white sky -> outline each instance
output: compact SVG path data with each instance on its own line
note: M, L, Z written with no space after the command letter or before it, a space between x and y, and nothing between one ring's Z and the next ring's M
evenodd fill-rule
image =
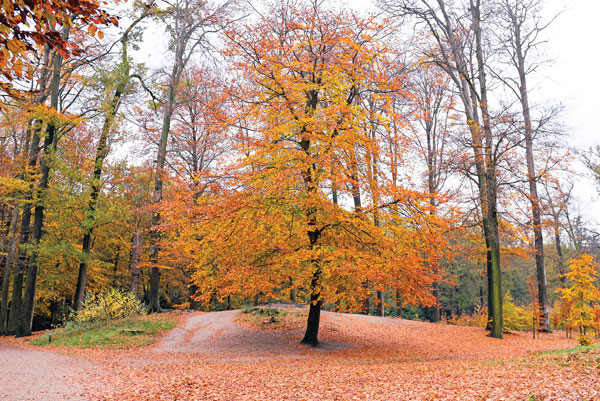
M561 115L561 120L567 135L567 144L580 151L600 144L600 47L598 43L600 39L600 0L546 0L545 10L550 17L562 10L559 16L547 30L547 42L544 46L552 63L540 70L530 86L530 101L536 105L562 104L565 109ZM580 210L585 217L593 220L596 224L600 223L600 197L597 191L597 185L580 162L576 162L573 167L578 173L575 178L574 194L578 201ZM366 10L371 9L374 0L344 0L355 9Z
M545 78L532 96L537 103L550 102L561 102L565 107L562 118L569 140L569 145L582 150L600 144L600 131L598 118L600 117L600 78L598 74L600 63L600 49L597 44L600 39L600 26L597 21L600 14L600 2L595 0L548 0L548 11L564 8L563 12L549 28L548 35L548 43L549 55L554 59L554 63L543 71ZM581 173L576 177L574 191L579 201L582 214L600 224L599 198L596 184L581 165L575 165L576 170Z

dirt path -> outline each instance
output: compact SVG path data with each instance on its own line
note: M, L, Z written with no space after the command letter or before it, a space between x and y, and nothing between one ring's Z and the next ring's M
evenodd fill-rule
M305 356L310 350L298 343L302 332L284 332L252 331L238 325L233 321L240 310L227 311L194 314L188 318L185 324L171 331L158 345L153 351L161 353L173 353L202 354L222 360L262 358L261 359L275 356L279 358L286 357L292 358ZM343 348L346 347L342 344L331 342L324 342L319 349L320 352Z
M78 401L88 400L82 394L93 392L92 381L88 369L92 368L89 362L49 352L16 348L0 344L0 401L45 401L49 400Z

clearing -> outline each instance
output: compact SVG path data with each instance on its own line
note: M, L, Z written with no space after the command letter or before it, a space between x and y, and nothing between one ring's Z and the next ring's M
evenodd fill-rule
M544 334L534 340L529 333L507 333L504 340L488 338L482 329L367 316L323 312L320 336L322 347L314 349L297 344L302 335L302 319L293 317L307 314L304 308L283 315L292 317L289 324L279 325L267 320L254 322L237 311L203 313L195 312L179 316L179 326L161 337L155 345L128 349L86 349L35 347L24 340L4 339L0 348L0 400L328 400L596 400L600 398L600 354L595 347L561 352L556 350L575 348L574 340L565 338L563 332Z

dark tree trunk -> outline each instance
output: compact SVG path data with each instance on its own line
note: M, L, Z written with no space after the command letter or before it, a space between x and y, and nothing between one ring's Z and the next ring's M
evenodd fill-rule
M15 334L21 309L24 273L27 257L25 253L16 249L19 243L24 244L28 244L30 233L31 211L31 202L34 193L33 182L32 180L25 195L23 210L21 217L20 232L20 237L15 244L15 253L13 257L16 261L13 278L11 303L11 308L6 329L6 334ZM27 167L32 170L36 167L38 155L40 139L41 121L33 121L28 132L24 149L24 152L27 156ZM40 80L39 95L37 99L37 104L43 104L47 97L47 84L49 73L50 51L47 45L44 49L43 57L42 72ZM20 177L24 178L24 172Z
M482 117L485 142L484 154L485 166L485 189L482 197L484 201L482 204L483 224L487 231L487 243L490 254L491 268L491 285L490 290L492 303L489 305L492 312L492 324L490 336L496 338L503 338L502 305L501 271L500 258L500 246L497 210L497 182L495 157L492 150L493 144L493 139L490 116L488 106L485 58L483 54L483 45L480 14L481 0L470 0L470 6L472 21L472 27L475 39L476 56L480 91L480 102L478 102Z
M542 331L550 332L549 309L547 290L547 285L546 272L544 260L544 253L543 232L540 203L538 198L537 183L534 160L533 149L533 132L528 95L526 72L525 56L522 48L523 42L521 38L521 26L515 14L511 14L513 23L514 35L514 45L516 56L516 65L519 76L519 87L520 99L524 121L524 130L526 153L527 177L529 185L531 209L532 209L532 224L534 235L534 243L536 251L535 259L536 263L536 272L538 287L538 298L540 310L540 327Z
M43 224L45 207L43 202L38 202L35 207L34 212L34 219L32 231L32 244L34 248L31 256L27 262L27 273L25 285L25 291L16 327L16 335L20 337L31 335L31 329L35 305L35 300L37 281L37 274L39 269L38 250L36 249L43 234ZM57 127L53 121L48 126L43 145L43 156L40 163L40 167L41 177L37 187L38 196L43 198L48 187L51 157L54 152L55 137L57 133ZM50 89L51 100L50 106L57 110L58 104L60 78L63 58L59 52L55 52L54 58L53 73ZM68 29L63 32L65 39L68 35Z
M173 38L175 43L175 48L174 61L169 79L167 90L167 96L165 104L162 128L157 154L155 170L155 179L153 195L153 204L157 205L162 199L163 181L163 177L172 116L175 111L175 103L178 89L183 71L189 58L185 58L186 47L191 38L193 30L182 32L176 32L179 36ZM148 313L156 313L161 311L159 296L160 286L160 271L158 267L160 249L158 244L160 236L158 229L158 225L160 221L160 213L155 211L152 218L152 230L150 234L150 262L151 266L150 273L149 294L148 299L149 303L148 308ZM191 15L181 15L189 10L174 9L177 18L182 17L181 25L182 29L191 28L187 25L192 20Z
M12 272L14 261L18 236L18 226L19 210L17 205L15 205L12 215L10 227L10 236L9 247L5 263L4 271L2 279L2 291L0 307L0 334L4 334L7 328L8 322L8 302L10 286L10 280L12 276Z
M290 277L290 286L292 287L290 290L290 301L295 304L297 303L296 294L296 290L297 289L293 288L294 284L294 281L292 277Z
M320 316L322 301L320 298L320 291L318 291L320 279L320 272L318 269L315 273L311 282L311 288L314 290L311 294L311 300L310 304L306 330L303 338L301 342L302 344L306 344L314 347L318 346L318 335L320 320Z
M384 293L381 291L377 291L377 300L378 298L377 311L379 316L383 317L385 316L384 299Z
M134 228L134 232L132 236L131 246L130 261L130 280L129 287L131 292L137 296L139 292L140 274L140 267L139 269L141 250L141 234L137 223Z
M319 259L313 258L312 263L314 269L310 287L311 293L309 312L306 331L301 343L316 347L318 344L318 334L320 319L320 310L322 305L321 292L321 271ZM322 232L317 225L316 209L311 207L306 210L307 226L308 224L307 234L309 242L309 249L313 250L317 244ZM303 173L303 178L306 189L309 195L315 195L317 190L314 174L314 166L308 165ZM312 109L316 109L318 98L318 92L313 90L309 93L307 105ZM300 143L301 149L307 156L311 156L311 144L310 139L303 137Z
M555 235L555 245L558 257L558 272L560 281L564 287L566 284L566 278L565 274L566 274L562 247L560 233L560 228L558 219L558 215L556 215L555 218L554 237Z
M119 105L119 101L129 80L129 68L127 63L124 67L126 75L118 85L111 100L103 126L100 138L97 146L91 188L90 200L88 204L87 217L84 226L85 231L82 242L82 259L79 268L78 278L74 300L74 310L79 311L82 305L85 293L85 288L87 280L87 272L90 255L90 245L96 218L96 211L98 204L98 200L101 188L101 179L103 162L108 153L108 141L110 133Z

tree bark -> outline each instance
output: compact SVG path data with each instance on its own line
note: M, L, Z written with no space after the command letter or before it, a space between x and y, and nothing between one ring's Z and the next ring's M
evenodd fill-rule
M558 258L558 264L557 268L559 275L560 281L564 287L566 284L566 278L565 273L566 275L562 246L560 234L560 225L558 213L553 210L554 226L555 247L557 252Z
M17 249L13 279L11 303L11 309L6 330L6 334L15 334L17 325L20 314L22 299L23 277L27 256L25 253ZM27 161L25 171L21 174L20 178L25 177L30 173L26 170L33 171L36 165L39 151L40 133L42 122L35 120L31 122L26 141L24 152L27 156ZM33 198L34 190L33 180L29 178L30 182L29 187L25 195L20 227L20 240L17 238L16 248L19 244L28 244L30 233L31 209L31 202ZM39 94L36 100L37 104L43 104L47 97L47 84L49 71L50 51L47 45L44 49L42 65L42 73L40 79Z
M57 128L54 122L48 124L46 135L43 145L43 156L40 163L41 178L37 186L38 196L43 200L38 200L34 210L34 219L32 231L32 244L34 247L32 254L27 263L27 273L25 285L25 291L18 320L16 327L16 335L20 337L31 335L32 323L35 305L35 300L37 281L37 274L39 269L38 250L36 249L43 234L43 224L45 208L43 201L48 185L50 170L51 155L54 151L55 136L57 133ZM50 89L50 93L51 99L50 106L56 110L58 106L59 88L63 56L58 52L54 52L53 74ZM63 33L63 37L68 37L68 28Z
M137 296L139 295L140 270L139 266L141 253L142 239L141 233L139 228L139 224L136 223L134 229L131 242L130 263L130 280L129 287L131 292Z
M9 247L5 263L4 273L2 279L2 296L0 306L0 334L4 334L8 324L8 302L10 286L10 280L12 276L12 271L14 263L14 260L18 238L18 228L19 210L18 205L15 205L12 214L10 229L10 236Z
M491 284L492 302L490 306L492 313L492 326L490 336L496 338L503 338L502 300L500 253L500 248L497 209L497 188L496 165L492 151L493 141L490 117L488 107L486 72L486 67L483 52L482 32L480 24L481 20L480 15L481 4L480 0L470 0L470 7L472 18L472 28L475 36L476 54L480 95L479 107L481 111L485 141L485 176L487 184L483 197L485 201L482 205L484 220L484 227L487 227L489 250L491 254Z
M514 38L514 44L516 56L516 65L519 76L519 86L520 100L524 122L524 132L526 151L527 177L529 186L532 215L532 226L534 234L534 242L536 253L535 257L536 265L536 272L538 287L538 298L541 315L540 318L540 330L550 333L549 309L546 272L544 260L544 249L541 210L539 201L533 151L533 132L530 107L528 98L527 75L524 52L522 47L523 43L521 37L521 25L513 11L509 10L512 19Z
M183 48L177 48L181 51L176 52L176 57L171 74L169 85L167 91L167 98L160 140L157 154L153 200L153 204L156 205L162 200L163 178L163 172L166 160L166 153L172 116L174 112L176 93L176 89L178 85L183 67ZM160 271L158 267L159 247L158 242L160 237L157 227L160 221L160 212L154 212L152 219L152 225L153 229L150 234L151 245L150 248L150 262L152 266L150 272L149 298L148 312L151 313L161 312L159 291L160 289ZM178 39L178 46L184 46Z
M318 333L320 321L320 312L322 304L321 293L321 269L319 259L312 259L313 269L313 275L310 286L311 294L308 319L305 333L301 343L315 347L319 345L318 338ZM309 207L306 211L307 225L307 234L309 242L309 249L313 251L321 235L321 231L317 225L317 218L316 214L317 210L313 207ZM308 165L302 175L305 186L309 196L316 196L317 188L314 175L314 165ZM307 102L307 107L315 111L318 101L318 92L314 90L309 92ZM301 149L307 157L311 157L311 141L305 135L300 142ZM304 127L302 133L306 133L306 127Z
M306 344L314 347L318 346L318 334L320 322L320 313L322 304L322 300L320 298L320 270L317 269L311 282L311 287L312 291L306 330L303 338L301 341L302 344Z

